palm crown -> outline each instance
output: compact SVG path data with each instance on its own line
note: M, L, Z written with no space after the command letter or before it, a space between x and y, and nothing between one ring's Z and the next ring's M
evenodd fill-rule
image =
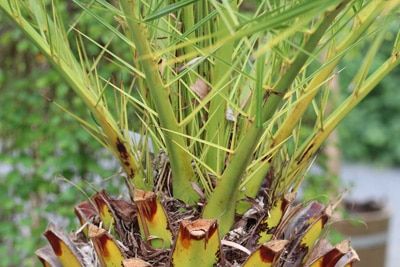
M139 242L148 249L157 251L172 265L181 266L197 260L202 266L237 264L252 266L269 259L271 266L317 266L320 259L335 252L328 266L347 266L357 258L346 242L332 247L319 237L331 213L331 204L326 207L315 202L291 205L294 195L323 142L341 121L399 62L399 37L395 40L391 57L382 65L371 72L371 63L395 16L399 1L258 1L251 12L243 12L241 1L136 1L120 0L112 4L103 0L87 3L77 0L73 1L93 22L103 25L108 41L100 43L79 29L79 18L65 26L57 7L59 3L42 0L2 2L0 6L51 62L87 106L95 119L91 122L80 120L78 114L73 114L81 124L119 160L133 202L112 199L103 191L74 208L88 235L81 240L90 239L102 267L123 261L129 267L127 259L144 252ZM365 41L371 42L368 52L353 82L353 90L341 103L328 112L326 107L330 99L330 81L339 75L337 67L343 57ZM51 258L58 262L70 264L72 257L79 264L84 264L76 244L64 236L53 224L45 233L54 250L38 253L44 262ZM102 77L100 64L113 64L117 70L114 77ZM310 135L304 136L303 129L311 126L302 124L306 111L313 121ZM141 239L135 243L127 237L126 228L140 232ZM229 254L222 246L235 247L250 257ZM92 59L87 49L92 45L101 51ZM71 33L75 35L75 44L69 43ZM131 132L139 133L138 138L132 138ZM113 251L111 258L105 251ZM234 238L235 233L243 239Z

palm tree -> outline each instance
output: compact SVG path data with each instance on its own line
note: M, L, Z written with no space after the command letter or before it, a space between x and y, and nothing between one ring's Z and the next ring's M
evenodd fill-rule
M324 228L336 203L325 206L314 201L293 205L296 193L324 141L340 122L399 62L399 34L395 40L392 54L385 63L375 69L370 68L390 25L395 21L399 1L361 1L357 0L303 1L255 1L251 11L243 9L244 1L128 1L72 1L82 12L80 16L64 20L57 1L35 0L28 1L10 0L1 2L0 6L48 59L87 106L94 118L91 122L80 119L78 114L71 113L85 129L117 158L130 194L130 200L111 198L103 190L74 208L83 226L69 238L52 222L44 234L51 245L36 252L45 266L158 266L339 266L351 266L358 256L346 240L332 247L326 240ZM370 46L363 63L353 80L351 93L337 106L328 112L326 106L330 98L329 81L336 76L338 63L351 51L368 41ZM89 16L94 23L104 25L105 40L100 43L79 27L79 19ZM312 110L313 124L310 136L304 136L303 131L308 126L302 123L305 112ZM113 64L118 71L114 77L102 77L101 64ZM89 47L101 49L97 55L90 55ZM69 35L74 35L76 42L70 42Z

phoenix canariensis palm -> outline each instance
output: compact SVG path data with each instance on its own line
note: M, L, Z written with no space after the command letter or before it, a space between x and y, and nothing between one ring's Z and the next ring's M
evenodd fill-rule
M387 75L399 64L399 34L394 38L392 55L379 68L372 68L373 60L391 25L395 22L400 1L325 0L321 1L255 1L251 11L244 10L244 1L199 1L191 0L171 1L95 0L91 1L73 0L82 13L67 19L59 10L60 2L41 0L9 0L0 2L1 8L43 53L87 106L95 119L91 122L81 120L78 114L71 113L93 137L103 144L119 160L130 194L130 199L112 198L103 190L74 208L82 226L72 237L68 237L52 222L44 234L51 245L36 252L45 266L223 266L351 266L358 257L346 240L332 247L325 239L325 228L336 203L326 205L313 201L293 205L297 190L323 142L347 114ZM326 106L330 98L330 81L337 76L337 66L349 52L366 42L370 44L364 60L351 85L353 89L347 98L328 112ZM89 17L93 22L103 26L108 39L100 43L79 27L81 17ZM310 136L304 137L302 120L307 109L313 114L314 123ZM101 64L113 64L118 71L113 77L102 77ZM101 51L94 56L89 53L89 47L95 47ZM138 132L141 137L132 139L131 132Z

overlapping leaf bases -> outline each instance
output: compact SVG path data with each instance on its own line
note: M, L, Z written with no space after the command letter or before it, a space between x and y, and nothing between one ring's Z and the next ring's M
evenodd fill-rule
M68 38L71 31L65 29L63 19L54 0L50 13L44 0L0 0L0 6L51 62L92 113L96 123L86 122L73 115L85 129L117 158L125 175L131 200L113 199L103 191L75 208L82 227L69 237L51 223L45 234L53 248L38 251L43 263L52 266L221 266L350 266L358 257L346 242L331 246L323 239L332 208L315 202L295 204L293 192L297 191L324 141L346 115L389 73L400 64L400 33L394 38L392 54L375 70L373 60L393 21L397 19L399 1L360 1L356 0L302 1L262 1L254 14L242 14L239 5L242 1L138 1L124 0L114 1L96 0L94 7L81 0L73 0L93 22L101 24L115 40L103 45L81 31L75 21L68 21L67 25L76 25L78 53L73 52ZM354 90L329 112L331 88L330 83L336 76L340 61L351 51L370 38L372 42L351 86ZM101 63L111 63L132 79L128 83L101 76ZM151 164L153 151L164 150L169 164ZM85 40L101 49L94 61L88 53ZM128 133L138 131L145 146L135 144ZM307 112L312 112L312 129L306 133ZM136 114L140 127L133 123L132 114ZM118 54L122 46L130 52ZM155 147L150 152L148 138ZM112 18L106 20L101 16L112 14Z
M273 205L268 205L264 187L256 199L247 199L253 207L242 216L237 216L234 228L223 237L219 237L217 220L200 219L202 203L198 203L195 208L173 199L165 189L158 197L154 192L137 191L135 199L127 201L120 198L116 199L109 197L105 191L98 192L91 199L79 204L75 208L75 212L83 227L68 236L51 223L45 235L51 245L37 251L38 256L45 266L105 266L156 266L277 266L281 267L298 266L316 266L333 267L350 266L359 259L347 240L343 241L335 246L326 241L324 229L332 213L332 206L314 202L294 204L295 194L289 194Z

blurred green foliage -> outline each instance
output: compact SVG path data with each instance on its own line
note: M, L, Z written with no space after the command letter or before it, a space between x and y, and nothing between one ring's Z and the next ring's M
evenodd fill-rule
M342 152L346 160L353 162L362 162L387 166L400 165L400 140L398 137L400 133L400 94L398 89L400 82L400 68L397 68L377 86L377 88L363 100L357 108L351 112L338 128L340 136ZM342 64L343 68L340 74L340 82L342 90L351 90L352 86L351 81L353 77L352 75L359 67L363 58L362 56L368 47L365 47ZM386 35L386 40L380 48L380 52L373 64L373 69L376 69L385 59L389 55L392 49L391 45L396 35L398 25L396 24L393 29L393 34Z
M0 132L0 266L36 266L38 262L33 252L44 244L41 236L49 220L58 220L59 224L73 228L78 225L76 221L71 221L73 217L73 206L94 192L106 178L118 172L111 160L111 156L87 133L79 125L76 120L46 99L52 99L85 120L93 120L79 98L69 89L55 70L51 68L46 60L20 32L8 22L4 15L0 14ZM87 31L101 43L105 37L99 26L91 24L82 17L80 23L88 28L79 30ZM111 65L101 68L105 77L111 77L116 66ZM116 193L121 181L114 183L107 181L107 190ZM80 15L65 2L66 15ZM91 53L98 54L98 50L93 46Z
M40 236L49 220L59 219L64 229L67 223L72 229L76 224L70 220L74 216L71 207L86 197L80 190L90 194L94 191L91 186L96 179L109 177L118 171L103 164L110 161L110 157L93 138L80 127L76 120L47 101L45 97L53 99L85 120L93 120L81 102L48 64L44 58L18 30L8 23L4 16L0 13L0 173L0 266L33 266L38 264L33 253L35 249L43 245ZM360 160L391 164L400 164L400 139L394 137L400 130L399 111L400 95L397 91L400 77L399 69L381 83L378 88L350 114L340 127L341 144L344 154L349 160L356 161ZM90 23L89 17L80 16L79 10L73 8L70 1L65 1L66 15L79 17L81 31L86 33L100 43L108 43L101 25ZM341 88L348 88L351 80L362 59L361 52L351 60L343 63L344 70L340 73ZM311 190L322 186L330 188L333 184L322 176L316 176L316 180L310 180L305 194L316 194ZM117 67L113 63L99 67L103 77L112 77ZM382 63L391 47L382 46L382 59L375 62L377 66ZM107 182L107 191L117 193L118 181L113 187ZM92 44L88 52L95 56L101 51ZM66 177L71 183L63 179L58 179L57 176ZM119 74L117 78L124 78Z

